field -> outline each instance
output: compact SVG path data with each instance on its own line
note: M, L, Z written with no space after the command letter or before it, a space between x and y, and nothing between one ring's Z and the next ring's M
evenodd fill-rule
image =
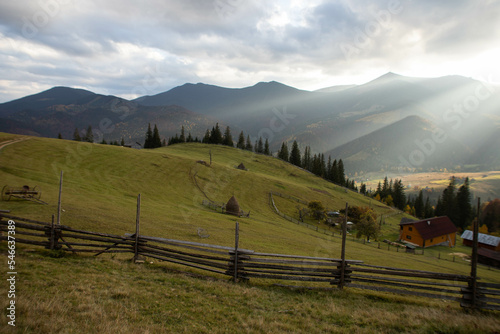
M436 201L443 191L448 185L452 176L457 177L457 189L463 183L463 179L469 176L471 193L474 199L480 197L482 202L488 201L496 198L500 198L500 171L486 171L484 172L468 172L466 173L440 172L417 173L397 175L388 175L388 178L398 179L402 179L404 185L408 187L406 191L408 195L416 196L422 188L424 191L424 200L427 195L431 200ZM375 190L379 182L383 182L384 175L377 173L366 175L369 181L365 181L367 188Z
M328 209L338 210L346 204L372 206L378 214L388 216L383 227L384 236L396 235L401 214L392 215L394 210L370 199L327 182L302 170L273 158L231 148L198 144L179 145L153 150L135 150L119 147L41 138L31 138L3 147L0 151L0 186L39 186L46 205L18 200L0 203L0 210L10 210L11 214L49 222L57 207L60 171L64 171L63 180L61 223L77 228L123 235L134 232L137 194L141 194L141 234L230 246L234 244L234 227L236 219L240 224L240 247L255 251L340 258L340 239L324 235L282 219L274 213L268 202L270 190L292 195L307 201L320 199ZM96 328L101 332L242 332L423 332L493 332L500 330L498 314L486 312L468 314L454 303L348 289L344 291L293 290L275 287L257 280L235 285L218 276L208 276L197 271L158 262L135 265L129 262L130 257L103 255L98 258L68 255L61 258L42 250L19 246L17 262L20 280L18 285L19 325L20 332L94 332ZM375 265L387 265L404 268L465 274L470 271L467 261L451 261L452 253L471 253L466 247L427 249L425 255L406 254L378 246L377 242L366 244L349 238L346 257ZM251 213L249 218L237 218L212 211L201 204L205 198L225 203L234 194L242 209ZM483 281L500 283L499 271L480 266L479 273ZM294 204L285 200L279 200L280 210L294 212ZM0 133L0 144L17 136ZM235 169L243 161L248 171ZM211 154L212 166L205 166L197 161L210 161ZM6 285L1 285L0 295L6 295ZM199 228L209 237L200 239ZM3 309L7 302L2 298L1 305ZM0 249L6 255L4 242Z

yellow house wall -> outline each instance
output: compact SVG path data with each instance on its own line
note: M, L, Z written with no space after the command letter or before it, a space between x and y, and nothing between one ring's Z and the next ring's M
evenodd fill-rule
M424 247L424 241L418 232L415 227L408 225L403 225L403 229L400 232L400 239L419 245L420 247ZM435 245L451 240L451 246L455 246L456 236L455 232L450 234L437 237L427 240L425 240L425 247L427 247ZM448 238L449 235L449 239Z
M407 225L403 225L403 229L401 230L400 231L400 239L406 241L419 245L421 248L423 245L423 240L419 233L418 232L415 227ZM412 230L409 229L411 228ZM407 237L409 236L410 238Z

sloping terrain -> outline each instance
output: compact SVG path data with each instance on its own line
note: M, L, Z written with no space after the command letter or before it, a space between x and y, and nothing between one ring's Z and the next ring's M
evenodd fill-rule
M240 222L240 247L265 252L339 258L341 239L324 235L303 226L293 224L275 214L269 203L268 191L273 190L307 200L321 200L328 209L341 209L346 203L373 207L377 213L386 215L383 233L397 233L400 214L382 204L334 185L278 159L222 146L187 144L152 150L137 150L121 147L33 137L0 148L0 181L14 188L25 185L40 187L46 205L20 200L0 201L0 210L10 210L12 215L47 221L56 213L60 171L64 171L62 193L62 224L86 230L124 235L134 232L137 194L141 194L141 234L221 245L234 245L234 221ZM222 279L182 267L151 260L142 265L135 265L126 258L112 255L90 256L60 255L18 244L16 259L19 278L17 285L17 326L28 332L123 332L164 331L214 333L237 332L243 328L250 332L310 332L320 329L325 331L356 332L490 332L499 324L495 314L464 314L458 304L349 289L342 291L315 291L282 289L257 280L244 284L232 285ZM436 257L407 254L356 242L349 237L347 245L347 257L371 264L444 272L468 274L470 268L466 262L438 261ZM250 218L238 218L213 211L200 204L205 198L224 203L234 194L242 209L250 213ZM498 272L481 266L478 271L484 281L498 282ZM296 202L280 200L278 204L284 211L293 213ZM20 136L0 133L0 143L15 140ZM7 295L7 285L1 285L0 294ZM458 251L444 247L439 249L441 253ZM248 170L235 169L242 161ZM209 162L211 154L212 166L206 166L198 161ZM0 254L8 254L2 243ZM7 299L2 299L1 306L6 307ZM200 239L199 228L206 234Z

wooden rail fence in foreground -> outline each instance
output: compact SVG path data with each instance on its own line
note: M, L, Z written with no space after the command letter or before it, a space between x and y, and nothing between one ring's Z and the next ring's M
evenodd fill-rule
M336 287L357 288L416 296L458 301L463 307L500 310L500 284L486 283L478 283L473 291L473 278L469 276L368 265L361 261L331 258L265 253L239 248L238 244L239 236L238 223L236 230L234 247L208 244L131 234L119 235L79 230L68 226L36 221L4 214L0 214L0 240L9 240L9 221L15 221L15 242L44 247L48 249L78 253L95 253L96 256L105 253L132 253L136 259L141 256L155 259L231 277L236 281L245 281L251 279L266 279L277 281L311 282L314 288L323 283Z

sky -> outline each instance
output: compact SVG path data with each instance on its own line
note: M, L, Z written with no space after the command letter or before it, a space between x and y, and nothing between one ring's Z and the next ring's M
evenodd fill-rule
M500 82L500 0L306 0L140 0L37 0L33 1L18 0L0 2L0 103L43 91L57 85L88 89L97 93L114 95L129 99L145 95L153 95L186 83L203 83L235 88L251 86L259 82L276 81L304 90L314 90L336 85L363 84L388 72L417 77L436 77L448 75L460 75L494 83Z

